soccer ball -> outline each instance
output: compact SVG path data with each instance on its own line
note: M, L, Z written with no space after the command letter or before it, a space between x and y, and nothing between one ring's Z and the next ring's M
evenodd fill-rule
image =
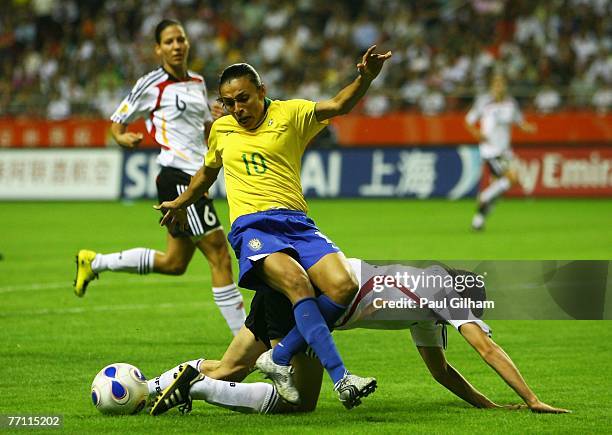
M113 363L103 368L95 377L92 383L91 390L91 397L94 405L102 414L135 414L141 411L145 407L148 396L148 389L145 378L139 369L132 365L125 363Z

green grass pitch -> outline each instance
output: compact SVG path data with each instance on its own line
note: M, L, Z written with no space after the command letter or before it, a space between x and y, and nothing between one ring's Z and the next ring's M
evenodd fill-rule
M149 202L122 203L0 203L3 233L0 239L0 300L0 414L63 414L65 432L74 433L330 433L593 433L610 431L612 323L605 321L492 321L494 337L514 359L529 384L544 402L574 410L571 415L538 415L525 411L494 411L474 409L435 383L420 360L406 331L347 331L334 334L348 367L356 372L379 377L379 390L359 407L347 413L337 401L326 376L317 412L307 415L271 416L243 415L197 402L191 415L181 416L175 411L155 419L145 414L128 417L104 417L90 404L90 383L97 371L108 363L122 361L133 363L150 377L185 360L199 357L220 358L231 337L211 298L208 268L198 253L184 277L145 276L107 273L91 284L85 299L77 299L71 291L76 250L85 246L106 253L139 246L163 249L166 237ZM331 200L310 202L311 215L325 233L349 255L372 259L611 259L612 242L612 202L608 200L505 200L497 206L484 233L473 234L468 228L474 204L470 201ZM449 332L448 359L480 390L497 403L518 403L519 399L454 331ZM225 201L216 202L221 216L227 222ZM262 380L256 373L249 380Z

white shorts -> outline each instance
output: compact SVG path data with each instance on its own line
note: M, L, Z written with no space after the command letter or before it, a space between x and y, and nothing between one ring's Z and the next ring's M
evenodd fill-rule
M412 339L415 345L419 347L439 347L446 348L447 341L446 338L446 326L433 321L419 321L410 327ZM480 320L459 320L457 321L449 321L448 323L456 329L458 330L463 324L470 323L475 323L489 336L491 336L491 329L486 323Z
M434 321L419 321L410 327L412 339L415 345L419 347L445 347L445 336L444 325L438 323Z

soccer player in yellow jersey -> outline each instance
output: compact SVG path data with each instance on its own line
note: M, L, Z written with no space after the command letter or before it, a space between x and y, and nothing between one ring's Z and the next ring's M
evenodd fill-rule
M329 328L340 317L358 289L358 283L343 254L316 226L306 215L307 209L300 182L301 159L306 146L327 124L330 118L348 113L363 96L392 52L376 54L372 45L357 65L358 77L330 100L318 102L303 100L275 101L266 98L266 89L255 69L245 63L231 65L224 70L219 79L220 100L230 115L213 122L204 165L193 177L187 190L174 200L161 203L157 208L167 211L161 224L186 226L185 208L208 190L224 165L227 194L232 225L228 238L238 258L240 269L240 286L261 292L279 291L292 302L296 325L275 348L261 355L255 366L272 380L283 398L290 403L298 403L300 399L292 378L291 358L309 344L313 349L330 376L341 401L349 409L360 404L361 399L375 390L377 380L350 374L346 369L332 339ZM315 288L321 293L318 297Z

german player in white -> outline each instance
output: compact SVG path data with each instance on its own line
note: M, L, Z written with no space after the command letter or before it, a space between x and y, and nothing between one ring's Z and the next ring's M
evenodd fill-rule
M409 329L419 353L435 380L459 397L477 408L529 409L541 413L568 413L566 409L553 407L541 401L530 388L509 356L491 338L491 328L479 318L482 313L478 308L465 310L467 303L456 311L434 308L423 300L436 301L442 292L448 299L457 297L481 302L485 300L484 286L473 273L436 266L421 268L400 265L378 266L356 259L348 259L349 264L359 281L360 289L334 328L340 330L359 328L378 329ZM201 399L217 405L231 404L230 408L246 412L275 413L313 411L316 407L323 371L318 360L303 353L296 355L292 361L295 372L294 377L302 399L299 405L290 405L278 399L273 390L274 386L265 383L239 384L250 372L258 356L277 343L291 328L291 304L282 294L272 291L256 293L245 325L229 346L221 360L200 360L184 363L150 381L149 390L151 395L164 391L157 397L164 402L156 405L154 415L162 413L175 406L180 406L185 411L191 409L191 399ZM476 389L446 360L444 349L446 345L446 329L443 320L454 327L484 360L525 402L520 405L498 405ZM406 286L397 278L398 274L414 285ZM454 288L447 288L447 282L454 282ZM406 299L416 302L404 303Z
M533 134L537 129L536 125L528 122L524 119L517 102L507 93L507 83L505 77L499 72L493 75L489 93L477 98L473 106L467 114L465 120L466 127L471 134L479 143L481 158L491 171L494 181L479 193L477 211L472 220L472 227L475 231L484 229L485 219L491 210L493 203L517 181L517 175L512 165L513 154L511 148L511 133L512 125L515 124L522 130Z
M144 138L142 134L128 131L128 126L139 118L145 119L148 131L161 149L157 159L161 169L156 181L159 202L172 200L181 194L188 186L191 178L203 164L203 159L206 152L206 138L213 121L203 77L187 69L190 43L181 24L172 20L162 20L155 29L155 51L162 65L140 78L127 96L112 115L111 133L116 142L125 149L136 148ZM242 296L233 280L230 258L224 232L211 200L205 195L187 208L189 229L169 228L167 235L167 246L165 252L140 247L103 255L90 250L80 250L77 255L77 274L74 285L76 296L84 296L89 282L105 271L124 272L147 274L151 272L172 275L180 275L184 273L197 247L204 254L210 266L213 298L233 333L237 333L244 321L245 315Z

